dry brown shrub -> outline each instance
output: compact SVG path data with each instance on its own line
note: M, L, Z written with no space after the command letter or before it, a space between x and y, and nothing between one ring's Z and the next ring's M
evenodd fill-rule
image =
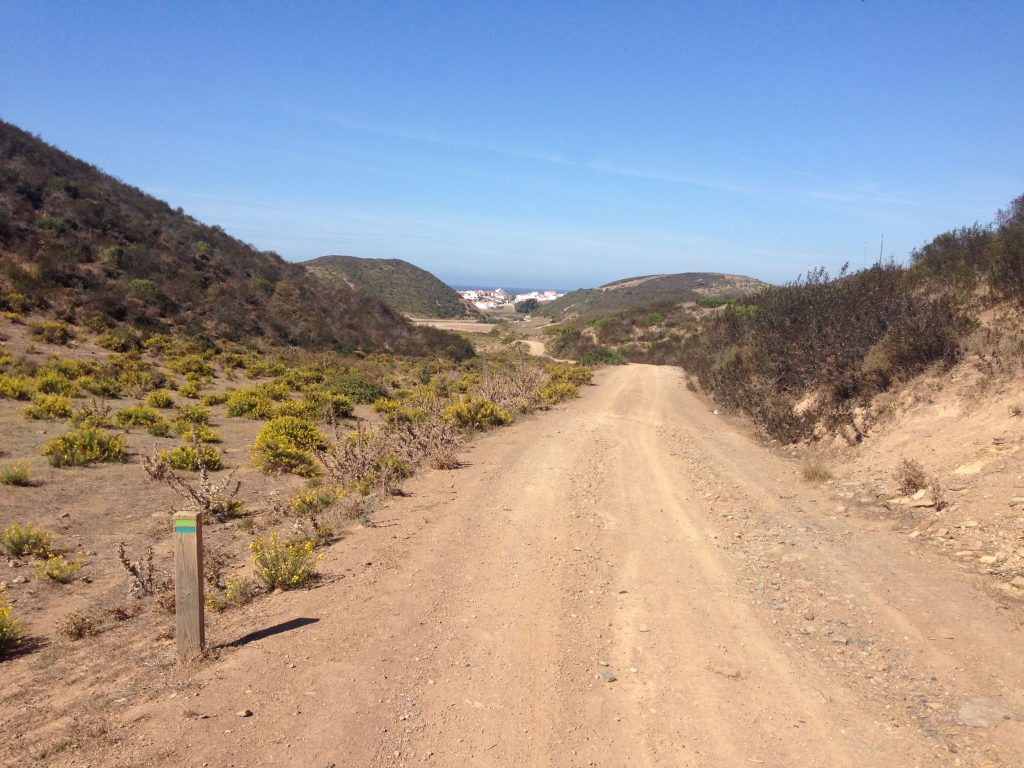
M899 491L905 495L909 495L927 487L929 479L921 463L913 459L904 458L896 468L894 475Z

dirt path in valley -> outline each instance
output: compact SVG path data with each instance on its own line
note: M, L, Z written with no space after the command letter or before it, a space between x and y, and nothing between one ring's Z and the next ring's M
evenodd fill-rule
M978 582L889 531L885 521L858 518L837 507L831 491L804 485L789 462L771 454L685 389L680 371L644 365L605 369L580 400L477 441L457 472L426 472L378 514L379 527L361 530L326 552L324 584L315 590L277 595L255 604L252 629L288 629L222 651L166 696L115 714L126 737L90 764L249 766L813 766L1024 765L1024 675L1017 610L998 603Z

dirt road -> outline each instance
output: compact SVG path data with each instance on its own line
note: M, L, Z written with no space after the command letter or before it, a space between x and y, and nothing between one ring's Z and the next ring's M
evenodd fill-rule
M426 472L378 514L378 528L362 529L326 552L324 585L309 591L275 595L257 604L250 629L277 632L257 638L214 637L228 646L173 692L118 714L125 737L96 761L114 764L242 766L813 766L1024 765L1024 672L1018 609L1001 604L968 575L889 530L889 524L838 508L831 490L811 487L797 477L793 464L770 453L684 388L680 372L669 368L629 366L605 370L578 401L478 440L456 472Z

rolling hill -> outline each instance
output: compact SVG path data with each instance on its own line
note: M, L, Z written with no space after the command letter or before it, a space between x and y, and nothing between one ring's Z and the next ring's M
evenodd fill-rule
M220 227L210 226L52 146L13 125L0 121L0 310L36 311L96 327L127 325L145 332L177 332L236 340L263 339L271 343L313 349L385 351L399 353L462 356L472 355L471 345L456 336L431 329L416 327L378 300L343 285L328 285L297 265L227 235Z
M339 255L330 255L302 263L306 269L327 283L359 291L381 301L397 312L424 318L460 318L476 314L461 298L458 293L431 273L403 260L363 258Z
M626 278L592 289L579 289L543 306L539 312L556 320L573 318L585 321L637 309L654 309L714 297L735 298L760 289L767 284L753 278L715 273L679 273Z

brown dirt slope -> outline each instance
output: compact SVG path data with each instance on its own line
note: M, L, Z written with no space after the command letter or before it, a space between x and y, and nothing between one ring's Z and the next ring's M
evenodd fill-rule
M170 641L146 647L149 670L134 687L108 682L100 670L71 676L26 704L56 708L84 689L104 704L85 725L93 735L83 748L53 754L43 764L137 765L742 766L1018 766L1024 762L1024 664L1019 647L1020 606L997 597L988 580L908 538L897 521L841 502L846 486L811 487L799 479L796 463L771 453L687 390L677 369L629 365L605 370L584 396L555 412L477 441L459 472L420 475L406 486L408 494L379 511L377 524L330 548L323 564L328 578L316 589L272 596L217 626L215 659L178 672L168 665ZM5 663L5 677L19 687L48 681L39 659L28 656ZM4 743L11 743L18 718L5 704Z

